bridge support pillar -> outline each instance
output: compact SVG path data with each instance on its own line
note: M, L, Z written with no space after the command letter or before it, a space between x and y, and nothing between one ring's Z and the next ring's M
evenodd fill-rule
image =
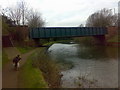
M95 42L95 44L100 45L106 45L106 40L105 35L96 35L98 36L94 36Z
M36 39L33 39L35 43L35 47L36 45L38 47L40 44L40 39L38 38L34 38Z

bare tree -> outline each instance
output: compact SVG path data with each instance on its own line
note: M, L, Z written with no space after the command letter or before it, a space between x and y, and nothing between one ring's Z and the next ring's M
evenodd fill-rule
M116 26L117 25L117 21L118 19L117 14L113 14L111 10L112 9L107 9L105 8L101 10L94 13L88 17L86 24L86 26L93 27L101 27L112 26Z
M14 21L15 21L17 25L20 25L22 23L24 26L26 22L26 20L28 9L26 2L22 0L23 1L17 2L17 4L13 7L14 6L10 7L5 8L7 9L2 10L3 15L4 14L10 18ZM6 11L6 12L5 13L5 11Z
M27 3L24 1L22 1L18 3L19 7L21 11L22 24L23 25L25 25L27 14L28 10Z
M8 17L9 17L14 21L15 21L17 25L20 25L21 15L21 11L19 7L19 6L15 8L11 7L8 8Z
M44 21L41 17L41 14L36 11L32 10L33 9L28 9L27 3L23 0L19 1L21 2L17 2L16 6L12 7L14 6L10 7L9 7L0 11L3 11L0 13L4 14L14 21L15 21L17 25L22 25L20 24L24 25L27 24L31 27L39 27L44 26L45 22Z
M7 16L5 15L7 11L5 10L7 9L3 9L0 5L0 15Z
M28 21L28 23L27 23L29 27L41 27L45 25L45 21L42 19L41 14L36 11L31 10L31 13L30 11L27 19Z
M79 27L84 27L84 25L82 24L80 24Z

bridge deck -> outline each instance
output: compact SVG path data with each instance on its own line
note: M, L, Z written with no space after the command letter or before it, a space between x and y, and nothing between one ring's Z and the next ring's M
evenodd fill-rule
M39 28L34 28L30 29L30 38L47 38L62 37L74 37L89 36L99 35L103 35L107 34L107 29L104 27L41 27Z

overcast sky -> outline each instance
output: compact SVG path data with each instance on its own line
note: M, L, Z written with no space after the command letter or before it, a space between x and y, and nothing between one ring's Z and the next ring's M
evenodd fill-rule
M46 21L46 26L57 27L75 26L79 26L81 24L85 24L86 21L89 16L90 15L96 11L97 11L103 8L113 9L112 11L114 12L114 7L115 9L116 14L118 11L118 4L119 0L23 0L28 3L27 4L28 6L33 8L34 9L35 9L41 13L42 14L42 18ZM1 0L0 3L0 7L5 8L10 6L14 6L16 3L17 2L21 1L19 0Z

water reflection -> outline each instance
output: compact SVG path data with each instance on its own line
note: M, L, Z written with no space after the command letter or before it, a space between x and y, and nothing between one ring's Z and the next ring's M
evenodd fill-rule
M101 59L101 60L105 58L108 59L114 58L112 59L114 59L118 57L117 52L117 48L113 47L97 46L95 46L91 47L93 46L87 47L83 47L85 46L80 45L78 49L78 51L79 55L77 55L81 58L86 59L92 59L90 58L95 59Z
M63 74L62 81L62 87L67 87L65 88L71 87L69 88L83 87L87 87L85 88L92 87L100 87L113 88L118 86L118 71L117 48L111 47L105 47L101 46L97 47L86 47L81 45L75 44L54 44L48 49L49 55L60 63L64 63L62 65L62 67L69 67L66 69L62 69L61 73Z

